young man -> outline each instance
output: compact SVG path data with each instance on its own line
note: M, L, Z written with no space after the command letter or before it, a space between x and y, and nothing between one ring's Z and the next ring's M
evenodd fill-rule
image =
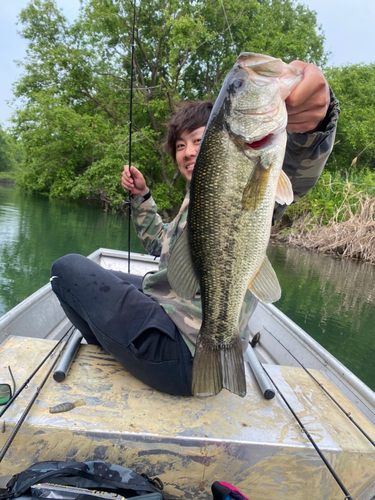
M111 354L132 374L150 386L160 391L183 396L191 395L192 358L201 320L201 302L199 294L192 300L181 299L172 291L166 276L170 252L186 224L189 201L189 190L178 213L170 224L164 224L157 212L157 208L141 172L134 167L126 165L122 174L122 187L131 193L132 201L132 218L137 232L147 252L160 257L159 271L141 279L127 274L105 270L88 259L78 255L68 255L56 261L51 270L51 284L66 314L88 342L98 344ZM313 65L296 61L294 65L302 71L304 78L287 99L288 119L288 143L283 168L292 180L295 201L305 194L316 182L332 149L339 111L337 102L332 94L320 70ZM173 115L168 127L168 134L165 146L175 161L181 174L190 182L201 139L212 108L212 103L208 102L187 103ZM249 337L247 324L256 302L249 292L245 299L240 320L240 331L245 348ZM280 218L286 206L275 206L274 218Z

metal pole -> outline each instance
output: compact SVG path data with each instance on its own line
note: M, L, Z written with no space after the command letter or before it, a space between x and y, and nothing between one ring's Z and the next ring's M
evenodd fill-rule
M66 349L61 359L59 364L54 372L53 377L55 381L60 382L64 381L72 363L81 343L82 338L82 334L77 329L72 336Z
M265 398L269 400L275 397L275 392L270 385L269 380L251 345L249 345L245 353L245 357L250 365L251 368L258 383Z

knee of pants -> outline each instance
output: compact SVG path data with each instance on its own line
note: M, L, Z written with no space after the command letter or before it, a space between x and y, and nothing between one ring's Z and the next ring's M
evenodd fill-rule
M79 254L68 254L58 259L52 264L51 271L51 277L56 276L60 276L64 269L70 269L74 268L77 264L77 260L78 261L82 259L86 259L87 258Z

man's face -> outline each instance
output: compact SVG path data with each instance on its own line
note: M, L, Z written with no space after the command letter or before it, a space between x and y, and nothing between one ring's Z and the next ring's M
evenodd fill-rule
M196 158L205 127L198 128L191 132L183 132L176 142L176 159L179 170L182 175L190 182L192 178L192 175Z

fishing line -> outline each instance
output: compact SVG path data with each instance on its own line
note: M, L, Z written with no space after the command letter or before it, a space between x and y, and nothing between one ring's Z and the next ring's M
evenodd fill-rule
M134 61L134 50L135 46L134 42L135 34L135 21L136 9L135 0L134 0L133 4L133 20L132 25L131 48L131 57L130 80L130 91L129 114L129 155L128 164L130 170L132 158L132 153L131 149L132 145L132 112L133 90L133 77L134 69L133 71ZM130 275L130 241L131 231L130 233L131 225L131 194L129 190L128 197L128 272Z
M71 326L59 341L51 350L34 371L22 385L18 390L18 391L14 393L12 397L9 401L0 412L0 418L10 406L13 402L23 390L27 386L34 376L53 353L58 347L69 333L70 332L71 332L74 327L75 326Z
M283 345L281 341L277 338L268 330L267 331L274 339L278 341L281 346L292 356L295 360L305 371L319 386L325 393L338 407L346 416L366 438L375 448L375 442L361 427L351 416L349 412L346 411L324 387L312 374L293 354L287 347Z
M8 439L0 452L0 464L15 437L28 414L35 401L39 395L49 376L59 360L63 352L68 344L68 341L61 349L48 371L41 383L37 388L29 403L18 421ZM55 346L55 349L61 342L62 338ZM39 369L41 365L37 368ZM68 332L64 336L66 336Z
M318 446L295 412L286 399L264 366L263 367L264 370L280 396L288 408L291 412L305 434L330 472L345 495L345 500L354 500L344 485L334 470L331 466Z
M232 44L234 48L236 54L238 53L236 45L233 38L231 29L229 23L226 13L226 11L224 5L223 0L221 0L222 10L223 8L224 15L228 28L231 37L232 43Z

